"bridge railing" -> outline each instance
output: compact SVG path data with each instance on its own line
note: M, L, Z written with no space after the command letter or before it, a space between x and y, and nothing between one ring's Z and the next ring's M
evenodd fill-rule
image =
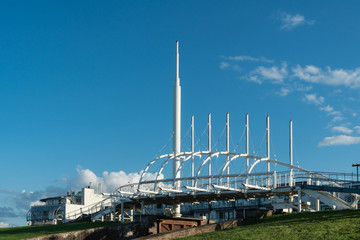
M267 188L292 187L301 184L328 186L338 187L347 184L357 184L353 181L354 177L353 174L341 173L303 172L296 172L284 171L282 172L274 172L252 173L247 175L243 174L216 175L210 176L186 177L174 179L167 179L143 181L139 184L128 184L117 189L117 194L128 196L146 195L169 194L176 194L192 192L210 191L214 191L217 186L221 186L223 190L245 190L248 188L269 189ZM175 189L174 187L174 182L179 183L179 188Z
M82 207L73 211L66 213L65 218L65 222L71 221L79 218L83 216L90 215L98 212L106 208L107 207L112 206L113 203L115 199L115 198L111 196L109 197L104 199L104 200L97 202L85 207Z

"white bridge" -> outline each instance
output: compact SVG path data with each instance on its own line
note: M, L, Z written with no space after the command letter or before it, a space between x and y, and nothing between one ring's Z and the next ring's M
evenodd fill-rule
M357 183L353 178L353 174L335 173L319 173L304 169L293 163L293 144L292 121L289 122L289 158L285 160L278 160L270 155L270 119L267 115L264 138L266 147L264 156L250 153L250 138L249 115L246 114L243 138L244 148L241 152L239 144L230 149L230 125L229 114L226 115L225 127L223 133L215 142L212 138L211 114L209 114L206 128L199 138L195 137L194 117L191 118L191 125L187 134L183 139L190 138L188 142L181 142L180 134L181 110L181 94L179 74L179 54L177 41L176 62L176 72L174 90L174 110L173 147L171 153L161 155L150 161L143 171L139 182L120 186L104 200L86 208L65 214L65 222L78 220L86 216L94 220L109 216L114 220L132 219L135 212L143 214L149 213L148 207L159 203L172 206L171 213L175 216L181 216L180 205L184 203L196 204L200 202L233 201L240 199L263 199L275 209L286 209L290 211L294 210L298 212L320 210L320 205L326 205L330 209L357 209L360 192L357 188ZM314 209L305 200L312 199L316 202ZM152 207L151 214L156 214L156 207ZM181 151L181 144L184 150L188 147L188 151ZM225 132L224 142L220 139ZM207 143L201 144L205 138Z

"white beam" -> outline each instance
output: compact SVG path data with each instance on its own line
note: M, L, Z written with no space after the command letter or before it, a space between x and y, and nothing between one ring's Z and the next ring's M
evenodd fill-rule
M192 191L207 192L211 192L207 189L204 189L195 187L187 186L183 186L187 189Z
M162 191L176 193L183 193L183 191L175 189L171 189L167 188L159 187Z
M213 187L217 189L228 191L243 192L244 192L244 189L238 189L229 187L223 186L212 184Z
M255 189L269 191L271 190L271 188L265 187L254 185L243 183L243 184L246 188Z

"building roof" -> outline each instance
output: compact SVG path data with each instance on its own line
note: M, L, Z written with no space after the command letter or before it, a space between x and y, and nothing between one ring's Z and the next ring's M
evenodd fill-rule
M63 196L59 196L57 197L52 197L41 199L40 200L41 202L45 202L51 200L58 200L66 198Z

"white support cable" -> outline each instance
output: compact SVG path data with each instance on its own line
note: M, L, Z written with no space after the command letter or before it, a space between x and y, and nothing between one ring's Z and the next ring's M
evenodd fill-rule
M216 148L219 143L220 147L226 149L226 147L222 146L221 141L221 139L226 129L226 127L224 127L220 135L220 136L215 143L215 146L214 144L213 149L218 149Z

